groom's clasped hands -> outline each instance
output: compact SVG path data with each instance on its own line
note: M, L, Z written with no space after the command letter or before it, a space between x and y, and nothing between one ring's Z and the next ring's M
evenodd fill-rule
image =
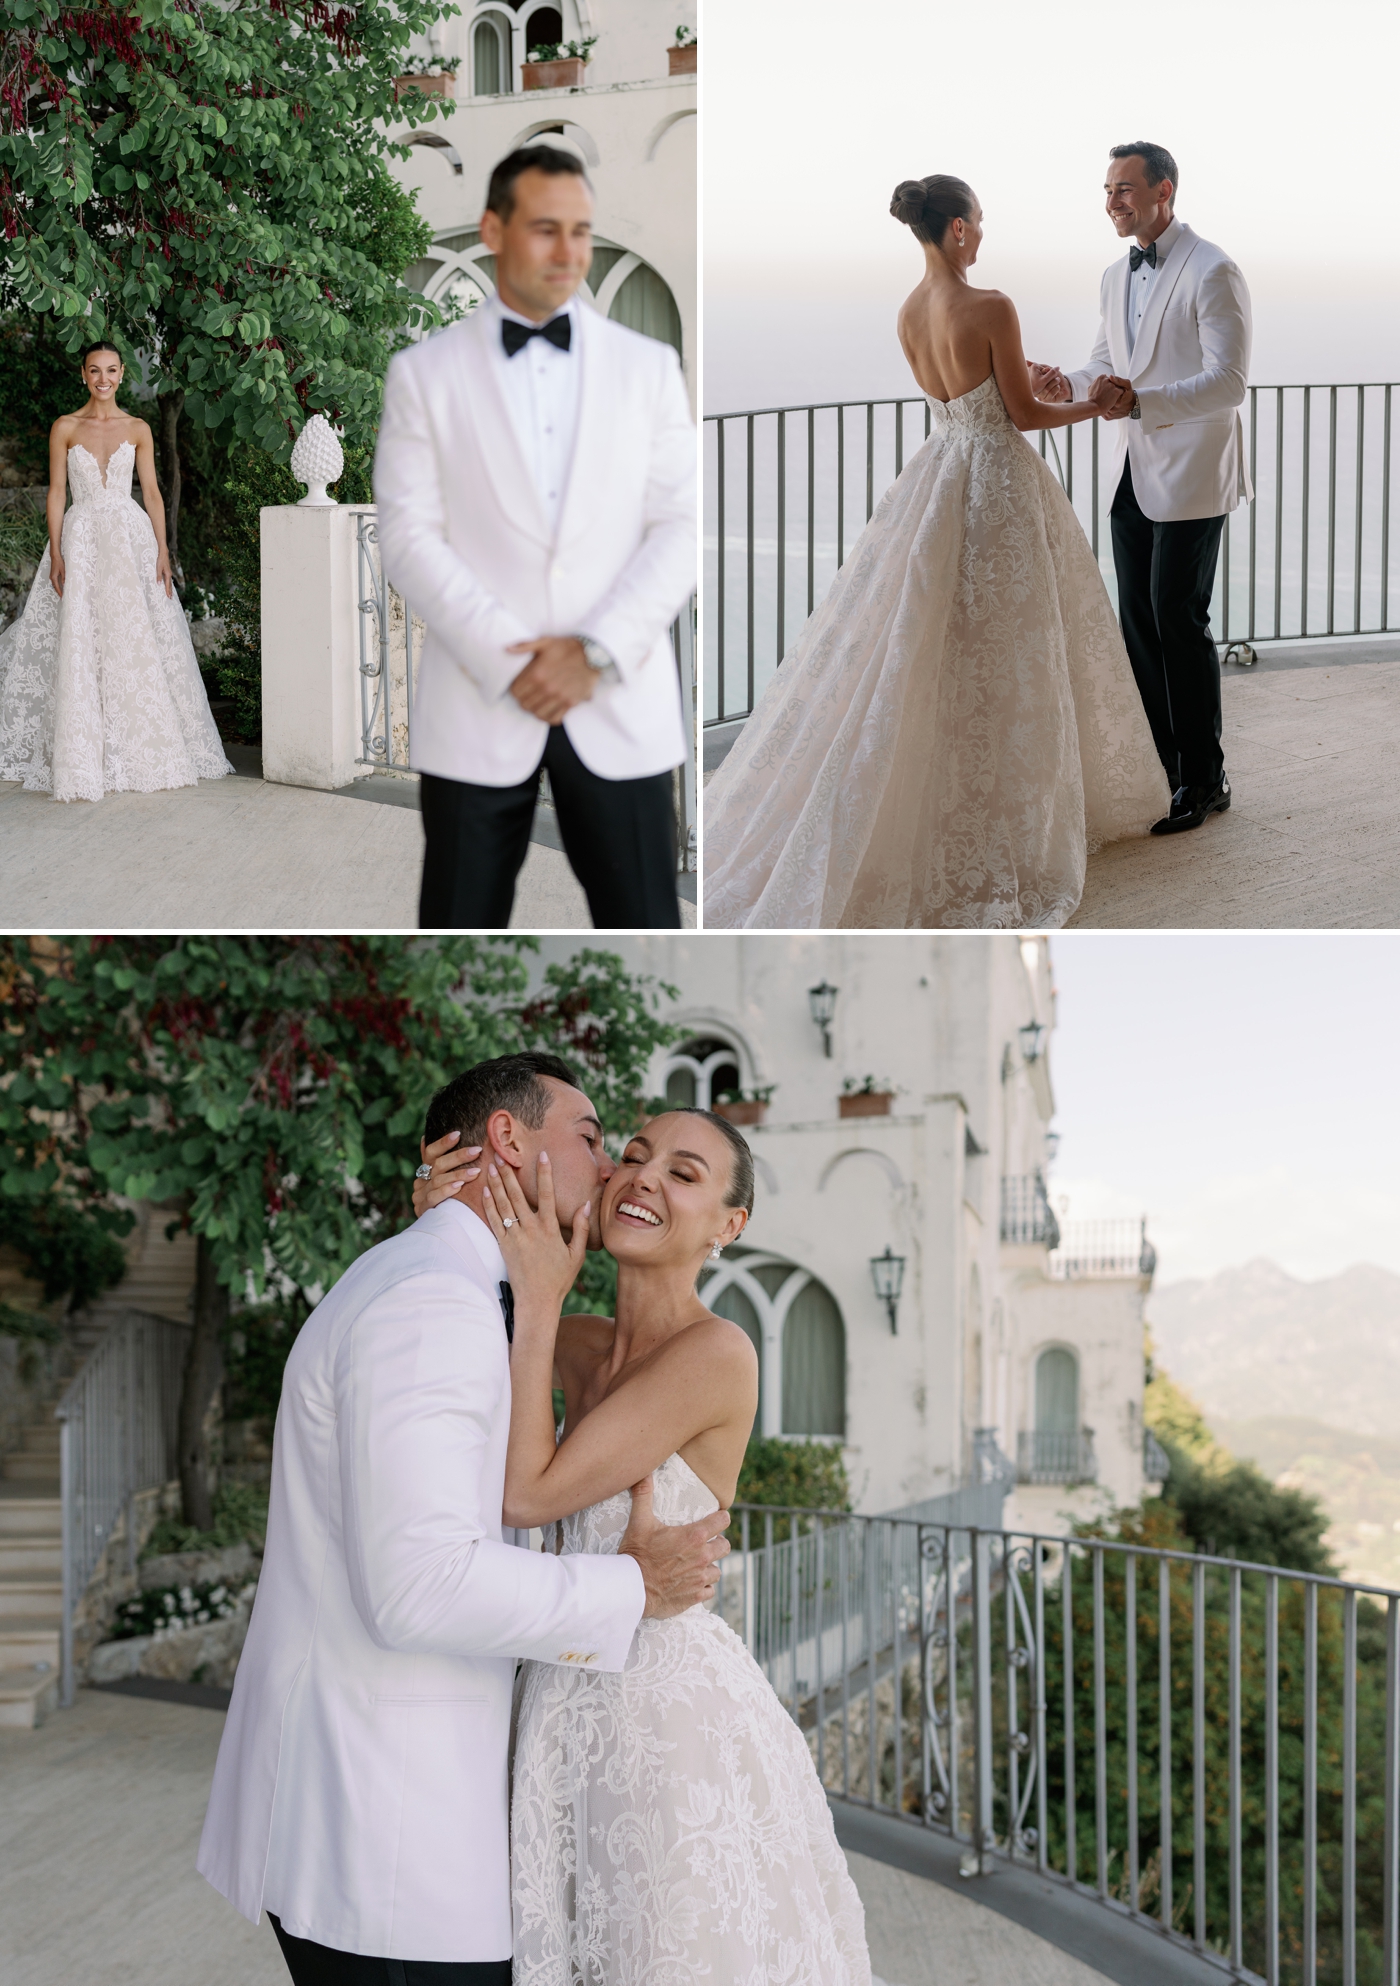
M592 1203L586 1199L576 1212L567 1239L558 1218L552 1168L547 1152L540 1152L536 1172L536 1207L531 1206L513 1166L489 1163L482 1198L485 1216L505 1259L513 1301L514 1337L511 1360L543 1350L551 1360L563 1301L576 1280L588 1248ZM643 1619L671 1618L712 1599L718 1580L718 1562L732 1549L725 1535L731 1516L723 1508L687 1525L664 1524L655 1516L653 1479L649 1476L631 1487L632 1515L617 1552L635 1558L644 1578L646 1601Z

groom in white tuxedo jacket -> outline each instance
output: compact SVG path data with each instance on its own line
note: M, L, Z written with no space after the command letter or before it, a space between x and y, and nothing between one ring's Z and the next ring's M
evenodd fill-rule
M1093 379L1109 372L1123 389L1109 419L1106 471L1122 632L1159 754L1173 789L1171 812L1151 830L1157 835L1193 829L1231 804L1221 744L1220 666L1208 619L1221 537L1228 513L1252 496L1239 410L1247 391L1252 325L1249 291L1234 260L1174 217L1178 166L1165 148L1145 141L1112 148L1106 183L1107 211L1121 239L1136 238L1126 257L1108 268L1101 283L1101 333L1087 367L1066 377L1051 367L1032 367L1035 390L1049 400L1086 399Z
M512 1935L508 1850L507 1744L516 1658L619 1671L641 1616L677 1614L712 1591L723 1513L686 1527L657 1526L642 1495L617 1557L533 1555L502 1536L502 1502L509 1419L509 1286L498 1243L476 1211L454 1199L357 1259L304 1324L288 1360L277 1420L265 1559L218 1760L198 1858L199 1871L252 1922L267 1908L296 1986L510 1986ZM482 1064L446 1085L429 1106L427 1138L455 1130L516 1170L533 1204L538 1153L548 1150L564 1226L612 1173L595 1114L566 1064L549 1055L517 1055Z
M464 321L397 355L388 373L374 475L384 570L427 627L417 687L410 755L420 777L425 853L419 923L424 928L505 928L528 845L542 768L547 770L565 852L586 893L595 927L678 927L672 770L694 750L669 631L695 584L697 443L676 355L671 347L605 319L576 296L592 260L592 197L579 159L542 143L514 152L493 171L481 231L496 260L496 294Z

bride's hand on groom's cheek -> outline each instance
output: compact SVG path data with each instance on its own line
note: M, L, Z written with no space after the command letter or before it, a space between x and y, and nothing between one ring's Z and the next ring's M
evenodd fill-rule
M564 1299L580 1271L587 1248L591 1202L585 1201L574 1215L568 1239L562 1231L556 1205L552 1170L547 1153L541 1152L537 1168L537 1208L531 1208L513 1166L489 1162L483 1194L483 1210L501 1248L513 1294L517 1336L534 1321L546 1322L553 1331Z
M430 1144L420 1141L422 1163L432 1166L431 1176L415 1179L413 1194L414 1216L418 1218L445 1199L459 1195L462 1187L480 1175L480 1166L476 1162L483 1148L475 1144L458 1149L461 1133L455 1130Z

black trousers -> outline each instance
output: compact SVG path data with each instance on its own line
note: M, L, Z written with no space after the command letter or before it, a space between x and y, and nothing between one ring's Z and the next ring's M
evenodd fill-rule
M1221 683L1218 652L1210 630L1209 611L1224 517L1161 523L1145 517L1135 497L1130 465L1127 461L1110 512L1122 634L1159 754L1172 786L1216 787L1223 776Z
M627 780L609 781L590 771L579 758L562 726L550 727L541 765L548 773L566 856L587 897L595 928L679 928L672 773ZM422 929L506 929L509 923L517 877L527 855L540 778L539 766L526 780L509 787L490 787L421 774L419 799L426 842L418 922Z
M512 1960L448 1963L378 1958L341 1952L287 1933L275 1915L268 1914L295 1986L511 1986Z

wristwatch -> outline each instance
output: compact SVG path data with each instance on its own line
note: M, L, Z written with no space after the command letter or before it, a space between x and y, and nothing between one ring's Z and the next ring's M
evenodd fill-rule
M1129 418L1136 421L1141 421L1140 401L1135 391L1133 404L1129 414Z
M614 666L614 659L606 648L590 636L582 633L577 633L572 637L579 642L589 667L600 674Z

